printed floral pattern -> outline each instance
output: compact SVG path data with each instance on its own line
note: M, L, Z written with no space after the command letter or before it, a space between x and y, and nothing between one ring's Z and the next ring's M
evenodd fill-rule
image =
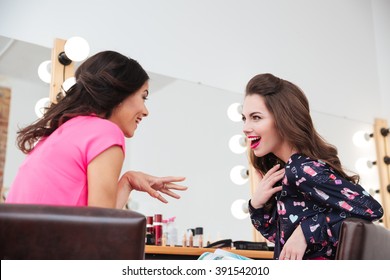
M303 259L310 259L321 258L334 259L337 247L339 230L342 221L348 217L356 217L369 220L375 220L383 217L383 210L380 204L358 184L354 184L338 174L327 164L320 160L314 160L299 154L294 154L285 165L285 176L277 185L282 184L282 191L276 194L276 206L267 212L265 208L255 209L249 204L252 223L261 234L270 241L275 243L274 259L277 259L285 243L299 224L301 226L308 245Z

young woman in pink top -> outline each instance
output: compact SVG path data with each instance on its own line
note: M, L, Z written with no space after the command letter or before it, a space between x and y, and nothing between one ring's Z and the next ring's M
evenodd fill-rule
M184 181L185 177L156 177L141 172L129 171L120 176L125 155L125 138L132 137L141 120L149 114L144 102L148 96L148 75L138 62L114 51L106 51L95 54L79 66L76 72L76 84L68 90L64 98L57 104L52 104L41 119L19 131L17 140L20 150L27 154L11 187L6 203L18 203L123 208L133 190L146 192L151 196L167 204L163 194L176 198L181 198L174 191L183 191L187 188L175 183Z

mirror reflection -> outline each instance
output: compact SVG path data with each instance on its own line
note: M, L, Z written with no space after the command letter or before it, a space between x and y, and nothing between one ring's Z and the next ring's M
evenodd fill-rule
M139 170L158 176L175 175L187 177L185 184L189 187L180 200L168 199L169 203L165 205L151 199L144 193L133 193L128 204L130 208L147 216L162 214L164 219L176 217L175 222L178 232L178 243L187 228L203 227L205 241L215 241L219 239L230 238L234 240L253 240L252 226L243 206L250 196L249 180L245 178L245 171L248 165L245 149L238 148L238 152L231 149L233 139L239 143L242 132L242 123L231 119L228 115L232 104L241 104L244 94L240 92L232 92L153 73L149 73L151 78L149 100L146 102L151 115L144 119L133 138L127 140L126 157L123 170ZM51 50L24 42L0 37L1 48L0 65L0 86L11 89L11 99L6 148L3 186L9 187L24 156L16 147L15 142L17 129L37 119L33 108L39 99L49 96L49 85L42 82L38 77L37 70L40 63L50 58ZM353 144L353 135L358 131L372 131L372 124L340 117L317 111L312 114L315 125L324 138L338 147L341 160L349 170L356 171L355 162L360 158L375 159L375 149L372 142L365 147L358 147ZM375 167L362 172L362 185L369 189L378 185ZM234 182L230 175L236 170L242 181Z

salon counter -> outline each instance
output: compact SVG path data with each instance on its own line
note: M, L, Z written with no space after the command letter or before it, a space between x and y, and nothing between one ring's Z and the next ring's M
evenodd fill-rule
M216 248L208 248L188 247L174 246L176 247L165 246L161 246L145 245L145 259L154 260L158 259L163 260L191 260L198 259L200 255L206 252L214 252ZM222 248L223 249L239 255L241 255L253 259L273 259L273 251L267 251L241 250Z

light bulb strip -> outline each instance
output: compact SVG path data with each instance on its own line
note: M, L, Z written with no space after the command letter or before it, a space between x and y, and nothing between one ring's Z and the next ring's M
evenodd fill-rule
M374 136L376 148L377 160L378 171L380 186L379 188L380 192L379 192L383 209L384 210L383 223L386 228L390 228L390 195L386 188L390 183L390 165L386 164L386 158L390 153L390 146L388 134L386 127L388 127L387 121L383 119L375 119L374 128Z
M72 62L68 65L64 66L58 59L59 55L64 52L64 46L67 40L59 39L54 39L54 45L52 51L51 62L52 60L51 74L50 99L51 102L57 104L58 102L57 96L61 91L61 86L65 80L73 76L74 76L74 63Z

